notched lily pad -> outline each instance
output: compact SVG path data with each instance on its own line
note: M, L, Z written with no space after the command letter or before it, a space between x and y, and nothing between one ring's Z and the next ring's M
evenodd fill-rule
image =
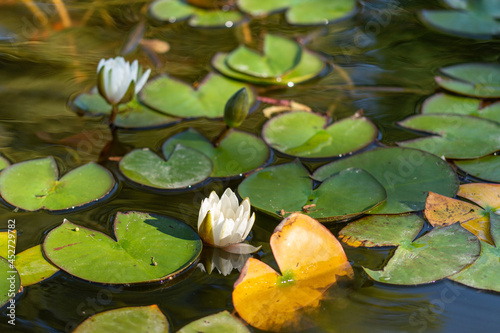
M160 157L155 153L148 149L137 149L130 152L123 157L119 164L119 168L123 175L129 179L139 184L153 188L169 190L174 189L184 189L202 183L212 174L213 166L211 159L199 151L182 145L177 145L173 151L167 157L166 161Z
M20 291L21 285L19 274L13 264L12 264L4 258L0 256L0 307L1 307L13 300L16 294Z
M454 163L459 169L466 173L470 175L487 181L500 183L500 155L489 155L481 158L469 160L455 160Z
M229 54L226 59L226 63L232 70L256 77L269 78L281 77L289 72L299 64L302 54L302 49L299 44L290 39L274 35L267 34L264 39L264 45L262 55L244 45L240 46Z
M222 311L222 312L204 317L192 322L180 329L177 333L201 333L199 332L208 333L250 333L249 329L239 320L226 311Z
M430 283L447 277L460 271L475 261L479 255L480 251L480 246L477 238L458 224L454 224L449 226L435 229L414 241L399 246L393 256L381 271L375 271L365 268L365 272L373 279L379 282L390 284L405 285L413 285Z
M362 246L367 247L392 246L396 246L410 242L418 235L424 224L424 220L416 214L408 214L406 215L371 215L350 223L339 232L339 238L345 243L351 246L356 247Z
M452 280L474 288L490 290L500 292L500 281L497 276L500 276L500 247L497 245L496 247L485 242L481 242L481 252L479 258L471 265L462 271L448 278ZM495 214L491 214L491 233L496 236L495 244L499 244L500 238L500 217Z
M308 172L299 162L295 162L267 167L250 175L239 185L238 190L241 197L249 197L252 206L266 213L278 218L286 216L293 212L301 212L321 221L336 221L349 218L363 213L382 203L386 198L386 192L382 185L368 173L360 169L346 169L324 180L319 187L313 190L313 183Z
M429 152L438 156L442 156L453 159L468 159L477 158L488 155L500 149L500 124L492 121L476 117L448 114L435 114L431 115L419 115L410 117L400 122L399 125L414 130L426 132L433 135L397 143L401 146L420 149Z
M249 96L250 105L256 104L256 97L252 88L246 84L234 81L214 73L210 73L195 89L191 85L179 80L166 75L159 76L154 79L149 81L141 91L140 96L141 101L150 107L162 113L176 117L187 118L199 117L216 118L222 117L224 113L224 108L227 101L232 95L242 88L246 88Z
M15 265L19 272L23 286L28 286L42 281L50 277L60 270L60 269L53 265L44 258L41 245L37 245L22 252L16 255Z
M149 15L153 18L160 21L171 23L188 20L189 25L193 27L218 28L229 28L242 21L244 17L240 12L233 10L218 10L214 9L210 10L190 5L184 1L178 0L156 0L149 6Z
M382 184L387 192L387 201L366 213L373 214L397 214L421 210L425 208L426 194L430 191L453 197L458 190L459 182L456 174L449 164L436 156L420 150L394 147L376 149L338 160L317 169L313 175L313 179L322 181L346 168L359 168L368 172Z
M224 75L234 79L258 85L279 85L292 87L295 84L301 83L319 76L326 68L326 63L319 55L303 48L300 61L290 72L280 77L267 78L263 77L257 77L233 70L227 63L227 57L232 53L226 53L220 52L215 55L212 60L212 65L216 70Z
M156 304L151 306L127 307L105 311L92 316L79 325L73 333L115 332L126 332L149 333L169 333L169 324L167 319Z
M213 164L213 170L211 176L217 178L222 178L238 176L249 172L262 166L268 161L270 153L269 149L265 143L259 138L251 134L233 129L221 140L220 144L216 147L205 137L192 128L175 135L170 138L163 144L162 149L164 156L169 156L178 144L197 150L210 158Z
M475 116L495 121L500 123L500 102L496 102L492 104L487 104L483 106L484 100L440 93L432 96L425 100L422 106L422 114L453 114Z
M117 127L131 129L137 129L167 126L176 123L180 119L157 112L142 104L135 98L127 104L123 104L119 106L119 111L115 119L114 123ZM71 105L74 110L93 116L109 116L111 113L111 107L102 96L95 92L81 93L72 100Z
M317 25L334 23L352 16L356 13L357 9L355 0L306 0L268 0L264 1L242 0L238 0L237 2L240 9L254 16L266 16L277 12L286 11L286 18L288 23L298 25Z
M469 96L485 98L500 98L500 64L496 63L465 63L441 68L440 72L444 75L435 77L436 82L443 88L453 92Z
M118 212L115 218L113 226L113 238L103 233L74 224L66 220L58 227L52 230L46 237L43 244L44 253L53 264L70 274L91 282L111 284L125 284L163 282L170 280L196 263L201 252L202 243L197 233L184 223L165 216L140 212Z
M114 189L115 180L109 171L97 164L92 162L79 167L69 172L59 179L58 169L55 160L51 157L31 160L14 164L4 170L0 175L0 192L4 200L14 206L29 211L44 209L52 211L73 208L92 203L105 197Z
M320 115L304 111L287 113L274 117L265 124L263 128L262 135L265 141L273 148L285 154L305 158L321 158L336 157L354 152L366 147L377 138L378 131L371 121L364 117L355 116L338 121L330 125L327 124L327 118Z

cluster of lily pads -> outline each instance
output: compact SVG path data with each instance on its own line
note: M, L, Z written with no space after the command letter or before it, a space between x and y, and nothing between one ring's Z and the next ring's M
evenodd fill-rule
M234 285L233 304L240 317L253 326L265 330L303 329L296 319L318 307L324 293L342 277L353 278L354 272L338 240L320 222L350 221L338 235L347 246L391 246L397 249L381 270L363 269L376 282L401 285L425 284L446 278L475 288L499 291L500 253L500 185L475 183L461 185L453 166L478 179L500 183L498 152L500 148L500 67L496 64L462 64L443 67L435 82L445 90L428 98L422 105L421 113L399 122L403 128L432 134L398 143L399 147L374 147L379 133L375 125L361 113L333 122L323 114L302 110L280 114L265 121L260 137L237 129L250 109L256 108L259 96L253 85L293 87L319 75L328 67L325 60L296 41L268 33L262 38L262 50L243 43L231 52L215 54L211 62L214 70L196 85L163 73L149 80L134 61L131 66L122 58L110 59L98 64L98 87L77 95L70 104L74 110L88 115L108 117L112 130L157 128L200 117L222 122L223 130L214 141L193 127L164 139L158 152L149 147L139 147L119 157L117 175L92 161L60 176L56 160L49 157L12 164L1 156L0 193L4 204L19 211L60 211L80 209L110 199L119 190L114 177L147 191L191 190L212 180L243 178L236 191L243 200L241 206L230 189L219 199L214 193L202 203L197 233L183 222L167 216L137 211L117 212L113 224L113 237L66 220L47 234L42 243L16 255L14 260L0 247L0 272L15 272L14 286L19 290L62 271L89 282L118 285L175 283L177 278L198 265L204 243L237 253L242 273ZM213 9L195 7L197 1L157 0L148 7L151 18L171 23L186 19L194 27L232 26L252 17L282 11L290 24L325 24L356 13L356 1L300 0L236 1L236 6ZM92 331L105 326L107 330L132 329L127 318L133 314L137 327L167 332L169 322L156 305L116 309L99 314L83 322L76 331ZM250 206L281 221L269 242L280 272L247 254L259 249L247 244L235 244L246 239L255 219ZM477 5L465 0L447 1L458 13L425 12L421 15L431 23L449 16L471 22L480 16L482 21L497 24L497 3L486 0ZM249 329L226 311L188 324L181 333L222 325L243 333ZM9 280L0 275L1 305L9 302ZM226 276L233 268L217 262L199 267L211 273L215 267ZM0 244L5 244L17 234L0 232ZM305 162L323 161L327 162L311 172ZM270 165L274 152L289 162ZM423 232L426 221L419 214L422 210L432 230ZM452 199L457 195L471 202ZM228 252L217 258L229 258Z

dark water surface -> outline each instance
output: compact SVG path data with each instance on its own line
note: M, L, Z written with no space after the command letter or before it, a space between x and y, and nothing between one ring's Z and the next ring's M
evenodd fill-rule
M103 119L77 116L66 106L71 95L94 86L96 65L100 59L117 55L127 34L139 20L143 1L117 1L66 1L74 21L74 27L46 33L20 1L0 1L0 151L13 162L54 155L63 172L95 159L106 138L106 126ZM420 23L416 13L420 8L438 8L437 1L378 1L362 1L362 10L353 18L333 26L300 28L289 27L279 14L266 19L267 31L308 40L308 47L319 52L343 70L334 69L323 77L293 88L262 90L261 95L296 101L308 105L316 111L330 112L337 120L348 116L361 109L380 129L380 146L415 136L399 127L395 123L417 112L419 103L437 89L433 77L439 67L461 62L499 61L500 45L498 40L472 40L444 35L429 29ZM449 281L414 287L395 287L372 282L362 272L361 265L376 269L382 267L391 249L356 249L345 246L347 255L356 269L356 282L346 290L329 292L316 319L318 326L310 331L319 332L498 332L500 328L500 295L472 289ZM240 272L236 270L226 277L214 272L209 275L195 268L180 282L172 286L143 289L115 289L87 283L61 272L46 281L26 288L16 299L16 332L66 332L94 313L119 307L157 304L169 320L173 331L196 319L226 309L232 312L231 289ZM112 170L120 185L112 199L86 209L61 213L33 212L14 212L4 204L0 205L0 228L7 228L7 219L15 219L19 234L17 253L41 243L46 233L61 223L63 218L111 234L111 220L116 211L135 210L161 213L181 220L195 228L200 200L214 189L219 191L228 186L236 188L239 181L211 183L191 193L163 194L149 193L123 182L114 161L104 165ZM148 27L147 37L169 41L171 50L158 56L159 66L152 70L156 74L164 72L192 82L202 79L210 69L210 60L216 51L231 51L242 38L242 29L193 29L183 22L165 27ZM156 150L165 138L188 127L194 127L213 137L223 128L218 121L196 120L161 129L146 131L119 131L120 141L132 147L150 147ZM258 257L275 266L268 243L272 230L280 222L257 212L251 244L264 246ZM47 141L47 134L55 140L88 130L94 131L89 146L78 149ZM243 124L242 129L257 134L265 120L260 107ZM128 58L137 58L146 67L154 68L155 64L144 52L137 50ZM79 20L92 4L97 9L85 25L79 25ZM59 21L49 0L42 7L54 23ZM4 309L0 318L0 331L11 331ZM99 11L102 7L107 9L114 25L107 25ZM254 21L250 25L256 35L264 29L261 23ZM327 225L336 234L344 224ZM320 164L307 163L313 170ZM274 162L283 160L275 155Z

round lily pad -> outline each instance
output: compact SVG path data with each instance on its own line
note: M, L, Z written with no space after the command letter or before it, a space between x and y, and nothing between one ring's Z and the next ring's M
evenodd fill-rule
M480 251L479 241L474 235L463 228L458 223L449 226L435 229L414 241L406 244L401 244L382 271L375 271L365 268L364 269L369 276L376 281L390 284L407 285L413 285L429 283L445 278L460 271L475 261L479 255Z
M16 255L15 265L19 272L21 279L22 285L26 286L34 284L44 280L50 277L60 270L58 268L50 263L44 258L41 245L37 245L22 252Z
M29 211L33 211L41 209L51 210L61 210L73 208L95 202L107 196L114 188L115 180L108 170L93 162L81 166L69 172L59 179L58 170L55 160L51 157L31 160L11 165L0 174L0 192L4 200L14 206Z
M485 242L481 242L481 253L478 259L471 265L462 271L450 277L450 279L469 286L475 288L490 290L500 292L500 282L498 278L500 271L500 249L498 240L500 240L500 217L496 214L490 214L490 218L491 232L492 236L495 240L496 246L489 244Z
M119 164L119 168L125 177L139 184L159 189L181 189L202 183L211 175L213 169L213 165L209 157L197 150L187 147L178 144L165 161L149 149L137 149L130 152L123 157Z
M421 17L424 22L436 29L449 34L477 38L486 38L500 35L500 23L494 17L480 13L469 11L441 10L423 10L421 13Z
M356 247L362 246L367 247L390 246L396 246L413 241L419 233L425 223L423 219L417 215L413 214L408 214L404 215L375 215L367 216L356 221L350 223L339 232L339 238L345 243L351 246Z
M122 128L135 129L139 129L166 126L173 124L179 121L179 119L157 112L142 104L136 99L134 99L128 103L120 105L119 110L114 122L115 126ZM109 116L111 113L111 107L102 96L94 92L80 94L71 102L72 107L78 112L82 112L89 115L96 116Z
M300 61L302 53L302 48L298 43L290 39L270 34L267 34L264 39L264 45L262 54L243 45L240 46L229 54L226 59L226 63L232 70L256 77L270 78L281 77L297 66Z
M240 9L254 16L265 16L277 12L286 10L286 18L288 23L298 25L312 25L327 24L336 22L354 15L357 10L355 0L337 0L333 1L329 0L268 0L264 1L238 0L237 2Z
M489 155L481 158L469 160L455 160L454 163L458 168L468 174L473 176L487 181L496 182L500 182L500 156L496 155Z
M422 114L453 114L475 116L482 118L488 119L493 121L500 122L500 102L482 106L483 100L478 99L440 93L432 96L425 100L422 106Z
M249 329L239 320L226 311L222 311L222 312L201 318L195 321L194 321L180 329L177 333L197 333L201 332L206 333L250 333Z
M434 154L438 156L442 156L453 159L470 159L484 156L500 150L500 124L492 121L476 117L448 114L436 114L432 115L419 115L408 118L398 123L401 126L411 129L429 133L433 135L397 143L401 146L420 149Z
M2 307L9 302L9 300L13 299L19 290L21 286L20 277L18 272L14 266L8 261L4 258L0 256L0 307Z
M74 333L114 332L126 332L149 333L169 333L169 324L167 319L156 304L151 306L131 307L127 307L105 311L92 316L79 325L74 331Z
M293 212L302 212L321 221L337 221L359 215L373 208L383 202L386 198L386 192L382 185L368 173L359 169L347 169L327 179L317 188L313 190L313 183L308 172L299 162L295 162L267 167L250 175L239 185L238 190L241 197L249 197L252 206L279 219Z
M262 135L265 141L273 148L285 154L293 156L309 158L319 158L336 157L340 155L348 154L364 148L376 139L378 132L377 128L367 118L355 116L341 120L330 125L327 124L327 118L320 115L304 111L287 113L274 117L265 124L263 128Z
M324 71L326 67L325 61L318 55L308 50L303 49L300 61L290 72L281 77L269 78L251 76L234 70L227 65L227 58L229 54L220 52L215 55L212 60L212 66L218 71L224 75L234 79L259 85L275 85L292 86L295 84L301 83L316 77Z
M115 218L113 226L113 238L103 233L74 224L66 220L58 227L52 230L46 237L43 244L44 253L53 264L70 274L92 282L111 284L120 284L162 282L169 280L189 268L197 261L202 249L202 243L198 235L188 225L169 217L140 212L118 212Z
M233 177L242 175L263 166L269 158L270 152L266 144L259 138L251 134L233 129L221 140L220 144L216 147L206 138L194 129L188 129L188 130L175 135L170 138L163 144L162 149L164 156L169 156L178 144L195 149L210 158L213 164L213 170L211 176L217 178Z
M0 155L0 171L4 169L10 165L10 161L4 157Z
M312 176L315 180L322 181L346 168L359 168L367 171L383 185L387 192L387 200L379 206L368 212L370 214L397 214L415 211L424 210L428 190L449 196L454 196L458 190L459 184L457 176L449 164L436 156L419 150L394 147L391 148L382 148L369 151L333 162L317 169Z
M243 20L243 16L240 12L232 10L209 10L189 5L185 1L177 0L156 0L149 6L149 15L153 18L160 21L171 23L188 20L189 25L195 27L228 28Z
M141 101L150 107L163 113L177 117L188 118L197 117L218 118L223 116L226 102L232 95L242 88L246 88L249 96L250 105L256 103L256 97L252 88L248 85L230 80L220 75L211 72L195 89L191 85L173 78L166 75L162 75L148 82L142 90L140 94Z
M479 0L481 1L473 0L445 0L443 1L451 7L456 9L480 12L490 15L494 17L500 17L500 3L496 0Z
M496 63L465 63L441 68L440 71L444 76L439 76L435 78L437 83L443 88L453 92L469 96L487 98L500 98L500 64Z

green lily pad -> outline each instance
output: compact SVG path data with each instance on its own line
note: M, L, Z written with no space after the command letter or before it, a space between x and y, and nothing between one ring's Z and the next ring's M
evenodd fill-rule
M490 290L500 292L500 281L498 277L500 274L500 249L498 242L496 247L485 242L481 242L481 252L479 258L471 265L462 271L450 277L451 280L461 283L474 288ZM496 240L499 239L500 233L500 217L495 214L490 214L491 233L496 236Z
M66 220L58 227L52 230L46 237L43 244L43 250L48 259L55 265L68 273L88 281L109 284L118 284L163 282L172 278L189 268L197 261L202 249L202 243L198 235L187 225L177 220L159 215L140 212L118 212L114 221L114 239L103 233L74 224Z
M302 53L302 48L297 42L283 37L267 34L264 39L263 54L260 54L244 45L240 46L229 54L226 59L226 63L232 70L256 77L270 78L281 77L297 66L300 61Z
M494 17L500 17L500 3L496 0L444 0L449 6L456 9L463 10L481 12L490 15Z
M368 173L359 169L347 169L327 179L317 188L313 190L313 183L308 172L299 162L295 162L267 167L248 176L238 187L238 192L242 198L249 197L252 206L278 218L282 218L297 210L321 221L337 221L359 215L373 208L383 202L386 198L386 192L382 185Z
M92 316L79 325L74 331L74 333L105 333L109 332L120 333L134 332L141 333L169 333L169 324L167 319L156 304L151 306L131 307L127 307L105 311Z
M114 122L117 127L131 129L137 129L167 126L175 123L179 121L179 119L157 112L142 104L136 99L134 99L128 103L120 105L119 110ZM90 92L80 94L72 101L71 105L77 112L81 112L93 116L109 116L111 113L111 107L101 95L97 93Z
M178 144L195 149L210 158L213 164L213 170L211 176L217 178L221 178L238 176L247 173L264 165L269 158L270 152L266 144L259 138L251 134L233 129L227 134L216 148L210 141L194 129L188 129L188 130L175 135L170 138L163 144L162 149L164 156L169 156Z
M355 0L337 0L333 1L329 0L268 0L264 1L242 0L238 0L237 3L240 9L254 16L266 16L277 12L286 10L286 18L288 23L298 25L308 25L329 24L354 15L357 10Z
M481 179L492 182L500 182L500 156L496 155L489 155L481 158L469 160L455 160L454 163L458 168L468 174Z
M211 175L213 168L210 158L204 154L194 149L180 145L177 145L173 152L168 157L167 162L161 158L149 149L137 149L130 152L123 157L119 164L119 168L125 177L139 184L159 189L181 189L202 183Z
M478 158L495 152L500 149L500 124L492 121L476 117L448 114L436 114L432 115L419 115L407 118L397 124L410 129L426 132L434 135L402 142L398 142L398 145L405 147L415 148L430 152L438 156L442 156L453 159L467 159Z
M4 157L0 155L0 171L4 169L10 165L10 161L8 160Z
M142 90L140 94L141 101L150 107L163 113L174 116L183 118L200 117L215 118L222 117L224 113L224 108L227 101L233 94L242 88L247 88L250 104L256 103L256 97L252 88L248 85L230 80L220 75L211 72L199 85L196 89L186 83L170 77L166 75L162 75L148 82Z
M37 245L22 252L16 255L15 264L21 278L22 284L25 287L42 281L50 277L60 270L58 268L50 263L44 258L41 245Z
M482 107L482 100L478 99L440 93L432 96L425 100L422 106L422 114L453 114L475 116L493 121L500 122L500 102L498 102Z
M395 147L377 149L335 161L316 170L313 175L313 179L322 181L346 168L360 168L365 170L377 179L385 188L387 192L387 200L379 206L368 212L370 214L397 214L421 210L425 208L426 195L430 191L452 197L457 193L459 185L457 176L449 164L436 156L419 150Z
M425 223L423 219L417 215L413 214L405 215L375 215L367 216L356 221L350 223L339 232L339 238L345 243L351 246L356 247L362 246L367 247L392 246L397 246L402 244L406 244L416 238Z
M262 135L265 141L273 148L285 154L293 156L311 158L320 158L335 157L341 155L348 154L366 147L376 139L378 132L377 128L367 118L355 116L341 120L327 126L327 118L320 115L308 112L292 112L280 115L273 118L266 123L263 128Z
M187 20L191 27L229 28L243 20L244 16L239 11L209 10L190 5L183 1L179 0L156 0L149 6L149 15L153 18L160 21L171 23Z
M474 235L463 228L458 223L442 228L436 228L413 242L410 241L406 244L401 244L382 271L375 271L365 268L365 272L373 279L379 282L390 284L407 285L413 285L429 283L445 278L460 271L475 261L479 255L480 251L479 241Z
M435 79L438 84L443 88L453 92L469 96L485 98L500 98L500 64L496 63L465 63L441 68L440 71L444 76L437 76Z
M421 17L424 22L436 29L449 34L477 38L491 37L500 35L500 23L494 17L475 12L469 11L439 10L423 10L421 13Z
M224 75L234 79L259 85L275 85L292 86L295 84L301 83L314 78L321 74L325 70L326 66L325 61L318 55L308 50L303 49L301 58L299 63L293 70L281 77L271 78L257 77L236 71L230 68L227 64L226 60L229 54L220 52L215 55L212 60L212 66L218 71Z
M21 286L20 278L18 273L16 269L13 264L12 264L4 258L0 256L0 307L2 307L9 302L9 300L13 299L19 290Z
M14 164L2 171L0 175L0 192L4 200L14 206L29 211L33 211L41 209L51 210L62 210L76 207L92 203L107 196L113 189L115 184L114 178L109 171L97 164L92 162L79 167L69 172L59 179L58 170L55 160L51 157L47 157Z
M195 321L194 321L180 329L177 333L201 333L199 332L208 333L246 333L250 332L248 328L239 320L234 317L227 311L222 311L222 312L201 318Z

